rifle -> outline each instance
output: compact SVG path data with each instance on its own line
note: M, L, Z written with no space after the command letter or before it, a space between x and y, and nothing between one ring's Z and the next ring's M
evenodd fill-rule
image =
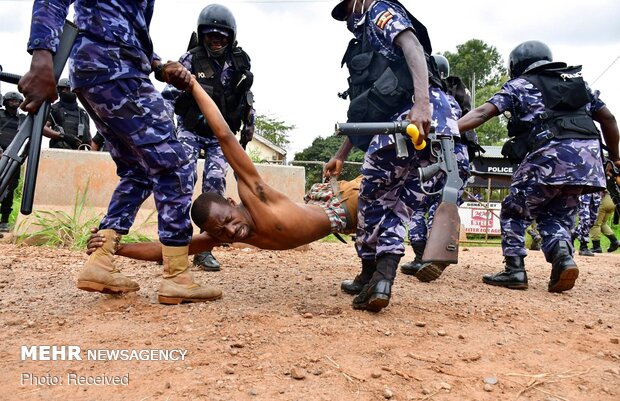
M23 194L20 212L25 215L29 215L32 211L41 146L42 133L50 111L50 102L46 100L34 114L28 114L27 118L20 126L17 134L0 159L0 194L3 194L7 187L11 178L21 166L27 158L26 170L23 187ZM69 21L65 21L64 27L60 39L58 50L53 58L54 72L56 82L60 77L78 33L78 27ZM22 76L14 74L0 72L0 80L17 85Z
M421 182L432 179L441 172L447 177L443 188L433 193L424 192L430 196L441 193L442 197L441 202L435 213L433 223L422 259L432 268L440 269L438 276L449 264L458 263L458 250L460 227L460 218L458 214L458 192L464 184L459 176L454 147L454 141L451 136L432 133L428 137L431 142L431 151L438 161L426 167L418 169L418 174ZM395 135L397 152L399 157L408 157L404 134L408 135L415 144L420 136L416 126L404 120L395 122L379 123L342 123L336 124L336 135ZM426 140L419 145L414 147L417 151L426 148Z
M395 139L397 154L398 158L405 158L409 157L404 134L408 135L414 144L417 142L420 134L416 126L406 120L391 122L376 122L354 123L336 123L335 128L336 135L351 135L356 136L360 135L364 136L371 135L393 135ZM423 150L426 146L425 140L419 145L414 145L415 150Z
M452 136L431 133L429 137L431 144L431 153L436 157L437 162L426 167L418 167L418 175L421 183L431 180L441 172L445 175L445 183L442 189L435 192L428 193L421 184L422 191L430 196L441 193L441 201L435 213L432 225L422 259L426 263L430 263L428 269L439 269L433 275L438 277L448 265L458 263L458 254L460 227L460 218L458 212L458 192L463 187L463 182L459 175L454 148L454 140Z

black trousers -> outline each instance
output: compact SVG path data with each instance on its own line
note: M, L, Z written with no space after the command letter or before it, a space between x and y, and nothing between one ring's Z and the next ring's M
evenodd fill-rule
M14 192L18 185L19 181L20 173L20 169L17 169L11 178L5 192L0 196L0 222L8 222L10 216L13 209L12 207L14 198Z

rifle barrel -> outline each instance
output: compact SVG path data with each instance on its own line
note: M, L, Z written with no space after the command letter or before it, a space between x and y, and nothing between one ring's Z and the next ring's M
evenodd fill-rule
M22 77L21 75L3 72L0 71L0 81L9 83L17 85L19 81Z

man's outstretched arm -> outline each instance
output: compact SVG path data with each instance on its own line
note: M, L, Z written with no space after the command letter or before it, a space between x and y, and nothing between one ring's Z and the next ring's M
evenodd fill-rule
M160 242L146 242L142 243L132 243L120 244L117 250L116 255L138 260L153 261L161 261L162 257L161 246ZM215 246L221 243L213 239L205 232L193 236L189 245L189 254L191 255L205 251L209 251ZM105 239L102 235L98 233L98 229L94 228L87 244L87 254L90 254L103 245Z
M253 190L263 181L249 156L242 147L224 119L217 106L196 80L193 77L190 90L196 101L202 113L206 119L212 131L217 138L221 146L223 152L226 158L236 175L237 179L243 181L247 186Z

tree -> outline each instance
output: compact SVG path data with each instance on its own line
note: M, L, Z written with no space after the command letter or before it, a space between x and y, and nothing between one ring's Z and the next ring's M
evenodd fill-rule
M318 161L327 162L336 152L344 141L344 137L340 136L332 135L325 138L318 137L313 141L311 146L294 155L294 160L303 161ZM353 149L346 160L360 162L363 160L364 154L360 149Z
M450 63L450 74L461 78L468 88L472 88L472 82L475 76L475 97L473 106L478 106L486 101L500 89L502 83L508 80L507 72L502 59L496 48L478 39L471 39L457 46L457 53L445 52L443 53ZM488 121L476 130L481 145L500 145L506 140L506 120L502 115Z
M306 189L309 189L312 183L322 182L323 164L318 162L327 162L337 151L344 140L344 136L331 135L325 138L319 137L315 138L311 146L303 150L295 155L293 164L303 166L306 173ZM351 180L360 174L360 167L359 163L345 163L339 179ZM362 162L364 157L364 152L355 147L348 155L347 161L354 162Z
M451 75L459 76L463 81L470 89L475 76L476 88L484 87L490 85L498 85L501 81L502 77L506 75L506 69L499 53L495 47L487 44L481 40L477 39L471 39L466 42L457 46L457 53L452 53L448 51L443 53L450 63Z
M483 145L500 145L504 143L507 137L506 120L502 115L500 115L489 120L478 128L476 130L480 144ZM485 102L500 89L500 85L489 85L485 87L477 89L476 94L476 100L475 104L479 105Z
M288 136L290 131L295 128L295 125L286 125L286 123L275 118L263 115L257 115L255 121L255 133L256 133L267 139L277 146L284 148L290 143Z

